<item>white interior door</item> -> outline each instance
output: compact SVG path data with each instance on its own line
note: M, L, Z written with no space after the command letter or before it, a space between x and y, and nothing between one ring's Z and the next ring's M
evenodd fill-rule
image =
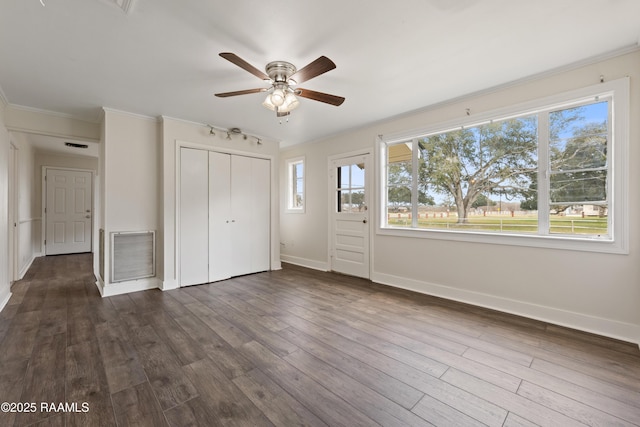
M209 225L209 181L208 177L209 159L207 151L187 148L181 148L180 153L180 252L180 285L185 286L209 282L209 235L208 231Z
M9 249L8 254L9 278L10 282L17 280L19 275L18 261L19 255L18 253L19 249L18 243L19 239L18 233L19 233L18 223L19 219L18 214L18 150L10 143L10 153L8 165L8 211Z
M370 278L370 251L369 198L367 172L370 168L369 153L340 159L335 159L330 162L331 196L331 233L330 262L331 270L350 275L366 278Z
M46 203L45 214L46 218L45 247L45 255L91 252L92 208L92 172L47 168L45 180L46 186Z

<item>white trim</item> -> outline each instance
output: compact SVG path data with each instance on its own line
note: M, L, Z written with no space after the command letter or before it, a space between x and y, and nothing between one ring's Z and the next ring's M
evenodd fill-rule
M179 288L177 280L165 280L160 283L160 284L159 288L163 291L174 290Z
M1 86L0 88L0 104L1 104L6 107L10 105L10 104Z
M282 262L308 268L325 272L328 271L328 263L326 262L313 260L294 256L290 255L282 254L281 253L280 258Z
M460 302L529 318L553 324L600 335L629 342L640 344L640 326L599 317L591 316L547 306L539 305L497 296L447 286L439 284L426 282L383 273L373 272L372 280L376 283Z
M305 156L297 156L295 157L285 159L286 187L285 213L303 214L306 213L307 184L307 165ZM303 198L301 207L297 208L291 207L292 191L292 172L291 174L292 167L298 163L302 164L303 175L302 178L302 194Z
M160 118L152 116L149 116L141 114L115 109L107 107L102 107L102 111L105 112L113 113L134 118L146 120L156 122L156 123L160 122Z
M115 283L111 283L105 286L103 280L97 280L96 284L100 292L102 297L107 297L157 288L160 288L160 280L154 277L155 278L151 278Z
M18 273L18 280L21 280L29 269L34 261L37 257L37 254L32 254L29 261L25 264L25 265Z
M376 185L376 194L380 197L375 209L381 215L376 224L376 234L383 235L461 241L582 251L621 254L629 254L629 214L628 210L629 186L629 133L630 87L629 76L619 79L565 92L499 109L483 112L476 115L454 119L420 128L379 136L376 140L376 152L379 157ZM611 232L612 240L599 240L576 236L508 234L490 233L478 231L448 231L427 229L386 227L385 211L386 165L382 151L383 145L402 142L418 137L451 129L469 126L496 118L500 119L547 110L553 105L571 104L605 94L613 96L613 139L611 159L611 174L616 183L611 199L611 205L613 213Z
M13 293L9 292L8 293L4 300L0 302L0 313L6 307Z
M13 109L36 113L61 118L69 119L84 122L91 124L99 124L100 120L91 120L74 115L55 111L26 106L17 104L12 104L10 103L7 105Z

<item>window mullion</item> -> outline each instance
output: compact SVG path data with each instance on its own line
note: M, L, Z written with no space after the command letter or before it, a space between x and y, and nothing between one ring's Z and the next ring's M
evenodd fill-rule
M550 207L549 203L550 185L550 176L551 176L549 155L549 132L550 128L549 117L549 112L542 112L538 114L538 171L537 175L538 183L538 234L547 235L550 233Z
M412 178L411 201L412 227L417 229L418 225L418 203L419 199L418 194L418 183L419 173L418 169L419 165L419 152L418 139L412 139Z

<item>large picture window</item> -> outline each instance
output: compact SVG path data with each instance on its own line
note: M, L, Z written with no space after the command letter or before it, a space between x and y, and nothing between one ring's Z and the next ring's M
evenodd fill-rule
M608 83L512 109L490 114L458 124L451 123L417 134L391 139L383 138L381 146L383 199L381 221L381 231L408 230L437 232L439 238L448 234L488 236L530 237L577 242L570 244L577 248L584 242L602 242L600 250L625 251L625 214L626 171L624 153L627 149L626 122L628 97L627 80ZM517 244L530 244L530 240L520 240ZM432 237L436 233L422 233Z

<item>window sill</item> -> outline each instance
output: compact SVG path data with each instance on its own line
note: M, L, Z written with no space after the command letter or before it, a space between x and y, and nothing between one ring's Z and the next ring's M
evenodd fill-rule
M617 242L610 240L591 238L583 238L560 236L524 235L488 233L471 231L462 232L456 231L449 231L387 227L377 227L376 234L384 236L392 236L410 238L417 238L474 243L479 243L552 249L619 254L628 254L629 252L626 242Z

